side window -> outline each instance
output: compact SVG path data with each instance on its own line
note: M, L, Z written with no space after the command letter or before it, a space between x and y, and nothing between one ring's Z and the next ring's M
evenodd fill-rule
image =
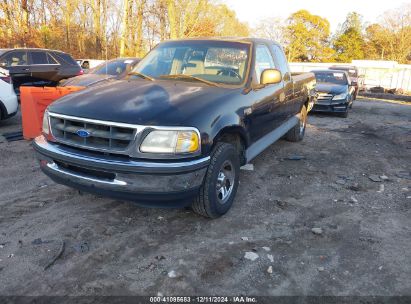
M277 60L277 70L278 68L281 72L283 76L288 72L289 72L289 69L287 64L287 60L284 53L281 48L277 45L272 45L272 48L274 52L275 56Z
M60 64L67 64L71 65L78 66L78 63L69 55L65 53L59 52L52 52L53 55L56 60L59 61Z
M256 49L256 56L255 67L258 84L260 81L261 73L266 69L271 69L275 68L275 65L272 57L268 48L264 45L258 45Z
M5 64L7 67L12 66L27 65L27 52L25 51L14 51L7 54L1 59L1 63L5 63Z
M43 52L38 51L34 52L31 52L31 56L32 64L36 65L43 64L48 64L48 61L46 52Z
M49 65L50 64L60 64L48 53L47 52L47 57Z

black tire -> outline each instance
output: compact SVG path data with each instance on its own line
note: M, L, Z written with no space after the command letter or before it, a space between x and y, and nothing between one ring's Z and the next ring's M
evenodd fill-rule
M301 141L304 137L306 127L307 117L307 110L305 105L304 104L300 112L300 117L298 123L291 129L286 133L285 138L287 140L292 142L296 142Z
M338 114L339 116L343 118L347 118L348 116L348 107L345 112L339 113Z
M203 216L210 218L217 218L225 214L232 206L237 190L239 182L239 172L240 168L239 153L232 144L221 142L216 144L215 148L213 150L209 166L198 196L192 204L191 206L194 212ZM222 194L218 193L218 189L226 188L229 183L231 189L223 201ZM227 176L227 180L221 181L221 172L228 172ZM218 187L220 183L224 183L225 187ZM228 177L228 175L232 176L231 181ZM226 170L230 167L231 170Z

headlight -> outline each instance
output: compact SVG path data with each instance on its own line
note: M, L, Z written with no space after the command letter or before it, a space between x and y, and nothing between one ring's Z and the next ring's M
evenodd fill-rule
M347 97L347 93L341 93L343 94L335 95L333 98L333 100L342 100L346 98Z
M153 130L147 135L140 146L140 151L144 153L167 153L171 154L192 153L198 152L200 149L200 141L198 133L196 130Z
M50 131L49 126L49 117L47 109L44 113L43 118L42 127L42 131L44 134L49 135Z

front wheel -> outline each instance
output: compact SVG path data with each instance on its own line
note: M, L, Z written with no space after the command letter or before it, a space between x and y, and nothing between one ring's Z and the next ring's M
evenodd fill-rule
M192 204L193 211L203 216L211 218L216 218L225 214L232 206L239 182L239 175L240 163L238 153L234 146L228 143L217 143L217 144L212 153L212 154L209 166L198 196Z
M348 106L345 112L338 113L339 116L343 118L347 118L348 116Z
M302 140L305 134L306 125L307 119L307 110L305 105L303 105L299 115L299 120L297 124L291 129L286 134L285 139L292 142L297 142Z

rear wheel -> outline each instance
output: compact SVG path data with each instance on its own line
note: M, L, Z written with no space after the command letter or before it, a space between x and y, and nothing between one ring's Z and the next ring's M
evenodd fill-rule
M304 136L305 132L307 117L307 110L305 105L304 104L300 112L299 119L298 123L291 129L286 134L285 139L292 142L297 142L302 140Z
M232 144L222 142L217 144L212 153L210 164L209 166L198 196L192 204L193 211L203 216L211 218L216 218L221 216L227 212L232 206L239 182L239 174L240 164L238 152Z

